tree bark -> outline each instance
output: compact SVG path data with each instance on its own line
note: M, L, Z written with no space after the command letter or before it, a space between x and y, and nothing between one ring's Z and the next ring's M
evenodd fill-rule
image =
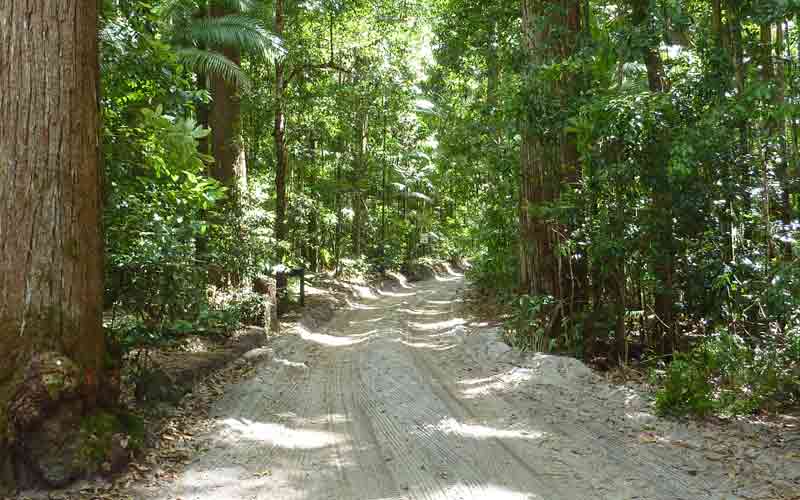
M211 137L213 154L215 162L211 170L212 177L230 189L230 194L235 204L238 197L237 193L246 190L247 180L246 158L242 134L241 101L238 90L235 85L218 76L212 76L211 81L211 89L212 101L209 114L209 123L212 129ZM229 47L217 47L219 51L239 66L241 59L239 48ZM213 2L210 10L212 17L221 17L227 14L233 13L222 4Z
M84 411L96 405L103 385L106 348L102 324L103 274L103 244L101 226L101 175L99 150L97 2L72 0L45 2L19 0L0 3L0 114L0 295L0 455L0 489L4 480L2 470L7 470L7 446L15 430L11 424L18 418L8 404L29 388L21 386L25 370L34 355L51 351L74 362L80 372L80 401Z
M742 23L742 4L737 0L725 0L726 12L730 29L731 54L735 77L736 94L739 99L744 99L747 76L747 66L744 55L744 43L742 35L743 28ZM739 131L739 139L736 153L741 159L750 153L750 132L749 121L745 118L738 120L737 127ZM752 199L749 189L745 189L742 193L742 203L738 204L736 208L732 210L732 217L739 213L751 213ZM743 183L748 182L752 174L749 168L745 167L740 171L732 172L734 182ZM731 243L732 251L732 260L736 262L736 251L735 242L733 239ZM746 228L744 235L747 240L751 238L750 231Z
M715 94L717 105L721 105L727 93L731 90L733 74L731 70L735 64L735 59L731 50L728 24L723 19L723 0L712 0L712 27L715 47L719 54L719 60L714 69L714 76L719 79L719 84ZM725 201L724 206L718 210L718 216L720 223L720 229L724 241L722 245L722 257L725 263L733 263L735 252L735 243L733 229L734 199L732 191L735 184L735 172L730 162L721 162L719 174L721 179L722 195ZM727 17L731 17L729 12Z
M352 201L354 214L351 238L353 256L357 258L362 255L363 251L362 244L362 238L364 218L364 199L361 187L362 180L367 174L366 170L368 166L367 162L369 130L368 109L359 102L359 109L355 112L356 118L355 129L356 135L356 147L355 170L353 178L353 196Z
M198 103L196 111L197 124L205 128L209 128L210 103ZM197 82L197 86L198 90L209 90L209 81L208 76L204 73L199 72L195 74ZM206 136L198 140L198 151L205 155L211 155L209 137ZM197 10L194 14L194 18L201 19L210 15L209 7L207 2L201 2ZM199 45L199 49L207 49L204 43Z
M532 117L526 125L522 136L521 155L520 230L520 292L534 296L547 295L555 297L559 296L557 286L559 280L555 274L557 267L551 225L547 219L538 213L543 205L554 200L560 179L556 159L559 154L540 132L533 130ZM522 0L522 19L523 41L529 64L533 68L550 62L554 57L552 46L556 41L550 39L550 31L546 28L538 26L538 18L545 15L548 5L556 2L536 0Z
M286 240L288 235L286 220L287 202L286 181L288 165L288 154L285 139L285 125L284 96L286 84L285 77L285 63L282 59L275 62L275 68L274 123L274 140L276 160L276 171L275 175L276 197L275 237L278 245L278 257L281 261L285 255L282 245ZM275 0L275 9L274 31L276 36L283 37L285 25L284 0Z
M777 176L780 183L781 191L779 207L780 218L782 223L781 233L787 237L792 221L789 169L789 157L786 122L785 118L780 118L775 121L778 135L778 145L780 153L780 160L777 166ZM779 20L776 24L775 47L775 85L774 104L777 111L782 111L786 102L786 67L784 61L784 49L786 42L783 22ZM785 236L782 243L782 256L785 261L791 261L793 257L792 242Z
M548 132L535 128L536 118L532 112L524 125L521 145L519 218L520 238L520 292L533 296L548 296L558 300L566 298L559 270L558 241L559 223L542 210L559 198L563 181L573 178L577 156L573 139L560 132ZM522 0L522 39L530 70L528 77L533 78L538 67L569 57L576 48L575 39L580 28L580 3L576 0ZM538 89L548 97L565 100L569 95L573 82L565 80L560 82L531 82L527 84L547 87ZM556 337L561 323L559 317L564 308L555 306L548 314L554 316L546 320L553 328L545 334L551 338ZM556 125L550 128L561 131L565 128Z

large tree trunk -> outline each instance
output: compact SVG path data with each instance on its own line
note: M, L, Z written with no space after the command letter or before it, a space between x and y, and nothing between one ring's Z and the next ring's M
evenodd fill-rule
M211 90L212 100L209 116L209 123L212 129L211 137L213 154L215 162L211 171L212 177L231 189L234 202L237 198L237 193L246 189L247 182L246 158L242 135L241 104L239 94L235 85L218 76L212 76L211 81ZM239 49L231 47L217 48L225 56L238 65L241 59ZM224 5L214 2L211 8L211 17L221 17L232 12L226 9Z
M557 288L558 279L555 273L557 268L551 227L547 219L537 213L543 204L553 201L560 181L557 161L558 153L540 132L532 131L532 123L527 123L522 135L521 156L520 232L520 270L521 292L533 295L544 295L559 296ZM522 0L522 17L523 39L530 67L535 67L551 61L553 57L552 49L547 46L553 44L555 40L549 40L549 29L537 25L538 18L544 15L546 4L555 2L537 0Z
M573 139L560 132L549 133L535 127L536 116L529 116L522 133L521 157L521 182L519 206L520 248L520 291L531 296L549 296L559 301L565 297L559 272L558 243L558 221L553 221L543 208L557 200L560 195L561 182L574 176L574 164L565 168L564 161L573 163L576 158ZM572 0L522 0L522 20L523 42L530 68L535 71L538 67L569 56L575 47L573 35L579 28L579 2ZM563 98L568 94L572 82L550 82L542 91L552 97ZM557 337L563 307L557 306L549 311L550 338ZM538 348L543 350L545 338L541 338ZM565 127L552 127L561 131ZM544 85L539 81L533 85ZM540 22L544 16L547 22Z
M285 139L285 123L284 96L286 84L285 79L285 64L283 60L278 60L275 65L276 78L275 83L274 108L274 140L276 160L276 202L275 237L278 244L279 260L284 256L281 244L285 242L287 238L286 211L287 205L286 181L288 165L288 156ZM285 24L284 0L275 0L275 35L279 37L283 36Z
M103 244L101 232L101 176L99 156L97 2L72 0L45 2L17 0L0 2L0 112L0 310L0 491L9 480L9 462L31 443L26 436L36 435L43 426L67 406L82 413L96 405L104 382L106 350L102 322L103 274ZM47 393L37 392L41 374L62 369L74 377ZM8 453L11 441L16 441L13 453ZM55 446L48 453L64 453Z

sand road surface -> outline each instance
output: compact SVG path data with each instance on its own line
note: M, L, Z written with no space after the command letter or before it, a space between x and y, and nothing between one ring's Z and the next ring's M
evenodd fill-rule
M722 460L709 460L697 443L703 436L650 432L661 425L636 392L605 384L578 361L550 356L515 353L499 340L497 330L476 328L458 316L457 304L464 277L455 274L362 298L321 328L298 327L273 342L251 378L231 385L213 410L214 430L203 437L203 450L173 482L139 489L136 497L156 500L235 499L283 500L484 499L513 500L536 499L707 499L760 498L749 484L750 496L738 496L743 489Z

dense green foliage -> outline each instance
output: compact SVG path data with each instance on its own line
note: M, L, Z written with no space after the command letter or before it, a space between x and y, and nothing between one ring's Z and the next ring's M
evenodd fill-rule
M512 307L507 329L513 342L523 347L582 353L588 360L627 361L632 357L653 362L655 379L664 387L657 398L661 410L671 412L749 412L775 400L790 401L798 396L797 340L799 331L798 235L798 54L797 2L764 0L751 2L634 0L615 2L529 2L442 0L435 15L436 61L426 85L439 113L430 121L440 143L435 160L441 169L457 169L460 178L452 196L470 208L474 282L496 290ZM520 247L535 246L556 277L548 284L528 282L520 273ZM526 51L525 25L520 26L520 5L538 14L529 30L536 47ZM527 167L523 148L528 133L540 157L552 146L557 156L536 159ZM542 191L526 192L525 168L540 168ZM519 221L520 209L545 231L530 234Z
M273 25L274 4L267 2L106 2L101 35L103 77L104 151L106 171L106 244L107 306L114 311L116 338L126 349L171 337L185 331L216 331L259 316L259 303L246 292L252 277L269 272L278 264L349 273L399 267L405 262L424 255L457 255L457 248L443 237L447 225L456 225L435 199L435 185L441 178L431 162L430 134L417 106L422 60L415 55L423 43L419 35L425 18L411 16L413 8L386 2L326 2L313 6L287 2L285 14L291 26L280 40L265 29ZM236 85L242 105L241 130L248 170L243 181L232 184L215 172L208 113L215 99L207 78L212 73ZM272 125L275 119L274 68L277 60L286 66L287 82L285 93L286 146L289 158L287 215L289 231L284 241L275 240L275 153ZM242 51L241 63L227 57L232 46ZM222 17L212 16L219 7L235 12Z
M600 1L491 0L223 1L105 1L102 40L107 303L138 319L121 334L127 346L158 332L218 329L259 315L257 303L245 291L251 279L280 263L348 274L401 267L421 258L470 258L472 282L509 304L508 337L521 348L564 351L605 363L648 361L662 387L657 405L665 412L745 412L798 397L800 330L800 267L797 256L798 210L800 59L799 4L784 0L640 0ZM237 108L226 141L241 146L247 167L219 176L220 157L209 139L218 78L230 83ZM277 173L284 154L286 171ZM275 138L279 124L285 141Z

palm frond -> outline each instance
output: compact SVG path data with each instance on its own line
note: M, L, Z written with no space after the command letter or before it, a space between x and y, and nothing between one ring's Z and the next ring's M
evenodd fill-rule
M176 54L179 62L195 72L219 77L245 91L251 88L251 81L244 71L235 63L221 53L193 48L176 48Z
M259 21L245 15L237 14L231 14L220 17L208 17L196 19L191 23L190 30L191 39L198 44L211 47L234 47L260 55L269 60L274 60L282 56L283 48L280 39L266 30Z

